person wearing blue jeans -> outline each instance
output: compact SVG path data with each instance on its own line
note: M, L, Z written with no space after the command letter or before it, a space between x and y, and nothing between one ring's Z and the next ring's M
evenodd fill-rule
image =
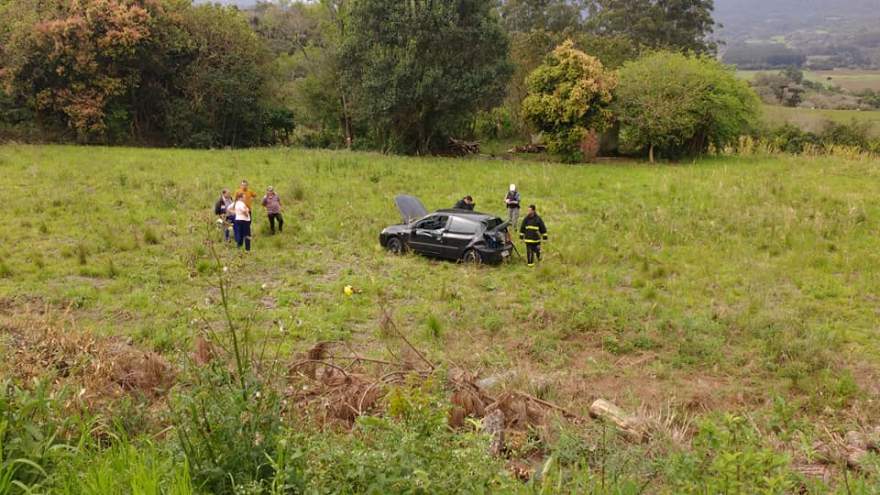
M242 192L237 192L235 202L233 206L233 210L235 214L234 227L234 234L236 245L240 248L244 246L246 251L251 251L251 217L250 210L244 200Z

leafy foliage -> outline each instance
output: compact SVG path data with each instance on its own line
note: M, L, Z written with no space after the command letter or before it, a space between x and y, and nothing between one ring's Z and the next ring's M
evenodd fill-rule
M0 5L0 23L10 27L0 32L0 79L7 95L37 113L38 121L45 127L56 125L68 128L79 142L117 142L145 141L188 146L257 145L289 133L289 121L278 122L269 94L268 51L238 10L210 5L195 6L176 0L84 0L76 2L27 0Z
M382 149L411 153L425 153L442 149L449 137L466 129L476 111L491 108L501 101L512 70L508 57L508 40L488 2L477 0L457 0L442 2L379 0L357 0L352 3L342 54L343 79L352 90L358 119L369 129L369 135Z
M309 452L309 484L318 493L509 493L517 491L517 482L504 472L501 465L489 456L487 437L474 433L457 433L449 430L447 419L448 404L438 398L438 393L429 385L422 387L402 387L394 390L389 398L389 410L396 419L368 417L359 420L352 436L314 437L306 438Z
M727 416L720 422L703 422L693 443L693 451L675 456L669 464L667 475L674 493L751 493L774 494L790 493L794 487L794 479L789 470L787 458L762 445L757 434L744 417Z
M717 43L711 39L715 24L712 14L714 7L714 0L591 0L588 29L596 34L624 36L638 44L654 49L662 49L711 54L717 50Z
M653 161L655 149L665 156L673 158L704 153L712 146L720 148L734 141L752 127L760 116L758 98L745 82L737 79L733 71L710 57L684 55L670 52L657 52L625 65L620 72L620 84L616 97L616 116L621 122L624 145L636 150L646 150Z
M523 115L527 122L546 135L549 150L570 162L582 161L583 156L580 144L590 130L602 130L607 124L611 116L609 108L617 81L615 76L606 72L602 64L596 59L576 49L572 41L566 41L550 54L543 65L530 74L527 81L529 95L523 102Z

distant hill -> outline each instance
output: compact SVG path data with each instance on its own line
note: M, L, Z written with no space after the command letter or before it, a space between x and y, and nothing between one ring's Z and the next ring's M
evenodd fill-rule
M880 0L715 0L716 20L725 26L720 32L722 38L729 42L750 39L767 39L800 30L827 31L832 33L836 31L873 30L880 24Z

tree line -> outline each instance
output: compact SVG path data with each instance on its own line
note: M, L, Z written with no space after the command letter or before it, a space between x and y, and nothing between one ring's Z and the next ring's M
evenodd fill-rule
M540 131L572 160L586 132L621 127L621 137L646 135L626 125L632 105L615 105L627 88L626 67L661 53L711 67L716 49L712 0L333 0L264 2L249 10L177 0L0 0L0 133L27 128L43 138L91 143L202 147L239 147L290 143L319 147L347 147L416 154L443 152L451 137L524 137ZM568 84L560 71L538 84L537 80L563 46L582 74L605 82L598 87L587 85L577 91L599 91L597 98L576 94L567 104L593 104L589 109L569 108L570 129L549 129L537 114L553 119L553 109L540 107L541 92L558 93L549 83ZM628 140L638 149L675 147L669 143L693 143L690 137L662 141L640 137ZM678 84L666 78L667 89Z

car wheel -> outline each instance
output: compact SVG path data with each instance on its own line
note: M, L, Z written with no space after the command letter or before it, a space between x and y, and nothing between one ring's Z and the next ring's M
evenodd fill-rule
M482 264L482 257L478 251L474 249L470 249L464 253L462 258L462 262L467 264L478 265Z
M402 254L404 251L404 247L402 242L399 237L392 237L388 239L386 246L388 250L394 254Z

